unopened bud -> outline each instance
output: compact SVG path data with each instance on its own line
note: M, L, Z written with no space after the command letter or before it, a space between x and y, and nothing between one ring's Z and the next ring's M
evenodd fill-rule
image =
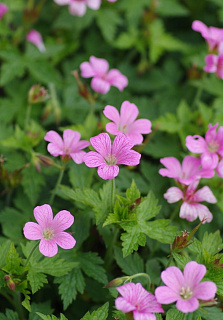
M32 104L39 103L43 102L49 98L49 95L46 89L42 86L38 84L36 84L31 87L28 94L28 102Z
M106 283L105 288L116 287L117 287L123 284L123 282L129 277L122 277L114 279L107 284Z
M188 241L188 237L189 233L187 231L183 231L183 234L180 236L176 236L172 245L171 250L172 251L178 252L181 251L192 243Z
M7 283L8 288L13 291L15 290L15 284L11 277L9 276L11 275L6 275L5 274L4 279Z

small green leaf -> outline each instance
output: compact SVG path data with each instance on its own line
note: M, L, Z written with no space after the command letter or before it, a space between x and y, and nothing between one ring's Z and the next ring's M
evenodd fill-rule
M142 199L142 201L136 209L136 214L138 219L141 220L148 220L156 216L159 212L161 207L159 206L158 205L158 201L155 197L153 193L150 191L147 197Z
M184 320L185 314L176 309L172 309L168 310L168 311L166 315L166 320Z
M19 317L17 313L11 310L7 309L6 310L5 315L2 313L0 313L0 319L3 320L19 320Z
M206 251L212 255L214 255L220 251L222 250L223 246L221 235L219 230L218 230L214 233L207 234L209 233L207 232L205 232L202 242L202 248L206 250Z
M139 255L138 253L134 253L133 255L129 255L128 257L124 258L122 252L122 251L120 248L116 247L115 250L115 258L117 262L117 263L122 270L123 273L127 275L133 275L137 273L141 273L144 272L144 265L143 260Z
M103 265L103 260L99 257L97 253L93 252L81 253L81 251L78 255L78 258L80 262L80 266L84 273L90 277L94 279L103 284L105 284L108 282L105 270L101 265L102 263Z
M27 279L30 283L31 289L33 294L39 290L45 283L48 283L46 276L42 273L35 273L31 268L28 272Z
M92 312L92 314L89 313L91 312L87 312L84 317L79 320L106 320L108 316L108 312L109 304L107 301L103 306L96 310Z

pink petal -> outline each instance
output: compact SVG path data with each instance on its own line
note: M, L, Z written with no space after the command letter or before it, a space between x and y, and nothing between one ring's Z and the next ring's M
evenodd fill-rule
M195 31L202 33L201 34L204 38L209 37L209 30L207 26L206 26L203 22L196 20L194 21L193 21L192 25L192 29Z
M69 233L65 232L60 232L59 234L55 235L53 239L61 248L66 249L70 249L74 247L76 243L76 241Z
M197 173L198 170L201 165L201 160L192 156L187 156L183 159L182 166L182 170L185 177L189 177Z
M136 288L136 284L132 283L127 283L123 285L116 288L118 291L126 300L131 301L136 298L136 293L137 289L139 289L137 286Z
M217 73L220 79L223 79L223 55L219 55L218 60L217 69Z
M65 129L63 133L64 147L65 151L66 149L70 149L70 151L72 151L76 149L76 146L79 141L81 136L79 132L69 129Z
M117 297L115 301L115 305L117 310L120 310L125 313L132 311L136 309L136 307L129 302L124 298L120 297Z
M159 303L164 304L169 304L175 302L179 297L179 293L178 293L174 291L170 288L166 286L161 286L157 288L156 287L155 294L156 298Z
M196 135L192 136L187 136L186 139L186 146L191 152L198 153L204 153L202 152L206 151L206 142L203 137Z
M203 300L210 300L214 298L217 291L217 287L215 283L210 281L206 281L198 284L195 288L193 292L195 297L198 299Z
M206 64L204 68L204 71L211 73L215 73L217 70L218 57L216 55L210 54L205 57L205 62Z
M94 77L96 74L93 68L89 62L83 62L82 64L81 62L80 68L81 72L81 76L84 78Z
M180 218L185 219L189 221L193 221L197 219L198 215L198 211L199 211L197 207L198 204L193 204L185 202L181 205L180 211L180 215L179 213Z
M0 20L2 18L4 14L8 12L8 8L4 3L0 3Z
M72 1L70 0L55 0L53 1L59 5L66 5L70 3Z
M93 78L91 82L91 86L93 90L100 93L105 94L110 90L110 84L106 81L105 80L100 78L97 76Z
M115 123L111 122L107 124L106 125L106 131L110 133L111 134L116 135L121 132L121 131L117 129L117 125Z
M94 70L96 75L99 76L103 76L107 73L109 66L108 62L105 59L97 58L93 56L91 56L90 59L89 59L92 66Z
M49 153L53 155L54 156L63 155L63 141L59 134L57 132L53 131L50 131L45 135L44 140L45 140L50 142L47 147Z
M61 210L63 211L58 212L55 216L53 220L53 222L52 226L56 233L63 231L69 228L74 222L74 218L69 211L65 210Z
M86 152L82 151L78 151L80 152L72 153L70 155L71 157L75 163L79 164L83 163L83 159L86 154Z
M183 199L183 193L179 188L175 187L171 187L171 189L170 187L164 195L165 200L166 199L168 203L174 203L180 200L181 199Z
M216 167L216 171L218 175L218 176L223 178L223 159L221 159L218 164L217 169Z
M204 201L211 203L216 203L217 201L215 197L209 187L205 186L204 187L198 190L195 194L195 201L199 202Z
M134 320L156 320L156 316L152 313L142 312L144 311L139 311L135 310L134 312L133 310L133 314Z
M58 250L58 248L56 243L52 238L51 240L41 239L39 246L39 249L40 251L44 256L51 257L57 254Z
M72 1L70 4L69 8L69 12L73 15L78 16L80 17L84 15L86 11L86 6L85 2L76 1Z
M116 164L121 164L129 166L137 166L140 162L141 156L142 155L137 152L133 150L128 150L130 151L124 150L123 150L122 154L119 154Z
M116 87L121 91L128 85L128 81L127 77L122 74L121 73L119 70L115 69L111 69L108 73L106 79L110 84Z
M215 169L217 167L218 163L218 155L214 153L203 153L201 156L202 167L205 169Z
M91 151L89 152L88 153L84 155L83 160L86 166L91 167L97 167L101 165L105 164L105 160L104 159L101 155L96 152Z
M129 129L129 133L133 133L133 132L137 133L148 134L152 131L151 128L151 121L146 119L139 119L137 120L131 124L130 123Z
M209 222L208 223L212 221L213 217L211 213L207 207L201 204L197 204L197 210L200 221L202 221L204 218L205 220L203 223Z
M24 236L28 239L31 240L38 240L42 238L42 228L37 223L31 222L27 222L29 223L26 223L23 229Z
M100 177L105 180L109 180L113 179L118 175L119 171L119 167L116 165L110 165L104 164L100 166L99 165L97 172Z
M168 169L160 169L159 172L162 176L166 176L172 178L179 178L181 175L181 167L180 163L176 158L172 157L166 157L161 159L160 158L160 162Z
M203 278L206 273L206 268L205 266L194 261L189 261L191 262L187 263L184 269L184 276L186 284L192 291Z
M50 205L46 204L40 206L38 206L34 208L34 216L36 220L42 229L44 229L50 227L51 227L53 219L53 213L51 208Z
M130 141L133 145L138 145L142 144L143 140L143 136L141 134L137 133L130 133L132 134L127 133L125 134L126 136Z
M120 118L118 110L115 107L108 105L104 108L103 112L105 116L106 117L111 120L118 126L120 121Z
M176 308L182 312L185 313L193 312L199 308L199 303L197 299L192 297L188 300L184 300L180 298L177 302L176 304Z
M134 122L134 121L137 117L139 112L137 107L135 104L131 103L128 101L124 101L121 106L120 115L120 123L123 128L124 124L125 126L129 126L130 124Z
M106 133L102 133L94 137L90 138L90 141L92 145L97 152L102 155L103 159L104 158L108 157L111 153L111 140L108 134Z
M90 145L89 141L83 140L81 140L77 142L76 146L76 150L78 151L85 148Z
M181 288L185 285L185 281L182 272L177 267L173 266L169 267L161 273L161 278L164 283L174 292L177 294L180 292ZM158 301L159 303L159 300Z
M101 4L101 0L87 0L88 7L89 7L94 10L100 9L99 8Z

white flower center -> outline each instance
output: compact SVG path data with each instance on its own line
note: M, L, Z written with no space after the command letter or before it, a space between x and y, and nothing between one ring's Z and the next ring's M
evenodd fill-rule
M43 230L42 234L43 238L48 240L53 238L54 236L54 230L50 229L51 228L47 228Z
M117 161L116 157L114 156L116 155L109 155L105 160L108 165L115 165Z
M185 300L187 300L191 298L193 294L192 289L191 291L190 287L186 286L188 287L182 287L180 293L181 298Z

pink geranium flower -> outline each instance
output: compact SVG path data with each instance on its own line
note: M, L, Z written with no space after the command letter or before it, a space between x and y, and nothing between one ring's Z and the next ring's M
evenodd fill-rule
M72 158L75 163L79 164L83 162L83 156L87 153L82 150L90 144L88 141L84 140L80 140L81 136L79 132L71 130L72 129L66 129L63 133L63 140L58 133L54 131L50 131L46 134L44 138L45 140L50 142L47 147L49 153L54 156L58 156L60 155L63 159L66 155L68 158Z
M154 295L145 290L140 283L134 284L136 283L128 283L116 288L122 297L116 298L115 303L116 308L121 311L125 313L132 312L133 314L134 320L156 320L154 313L163 313L164 311Z
M142 133L147 134L151 132L151 122L146 119L140 119L136 120L139 112L136 105L128 101L124 101L121 106L120 116L118 110L114 107L109 105L105 107L103 112L105 116L109 119L113 121L106 125L106 130L110 133L116 135L121 132L125 134L132 142L134 145L142 143L143 139Z
M69 5L69 11L72 15L79 16L79 17L83 16L86 12L87 7L91 8L91 9L95 10L99 9L99 8L101 4L101 0L54 0L57 4L62 5Z
M159 174L172 178L173 178L177 181L178 181L182 184L188 185L195 181L196 180L202 178L210 178L214 176L214 170L210 169L202 169L201 166L201 160L200 158L196 158L192 156L186 156L183 160L182 165L182 167L180 163L176 158L172 157L168 157L160 159L160 162L167 168L163 168L159 170Z
M169 203L173 203L177 202L182 198L183 202L180 209L180 218L185 219L189 221L194 221L198 216L201 222L204 219L203 223L211 221L213 217L211 213L207 207L199 203L200 202L205 201L211 203L216 203L217 201L215 197L209 187L205 186L202 188L196 191L197 186L199 182L198 180L191 184L183 191L177 187L170 187L164 195L164 197Z
M45 205L35 207L34 212L34 216L37 222L27 222L23 229L24 235L27 239L32 240L40 240L39 249L44 256L51 257L57 254L58 250L58 245L64 249L70 249L74 247L77 241L68 233L63 231L72 225L74 221L74 217L66 210L59 211L53 219L53 213L51 207L47 204L43 204Z
M199 308L199 300L207 301L214 298L217 290L215 283L210 281L200 282L206 273L206 268L205 266L194 261L191 261L185 265L183 274L180 269L174 266L169 267L161 273L161 278L166 286L161 286L155 289L155 295L159 303L164 304L169 304L177 301L176 306L177 309L184 313L188 313L193 312Z
M219 78L222 79L223 79L223 53L218 56L213 54L207 55L205 59L206 64L204 68L204 71L211 73L216 73Z
M213 126L209 123L209 128L205 135L205 138L202 137L198 135L191 136L187 136L186 141L186 145L189 150L194 153L201 153L201 159L202 167L205 168L214 169L217 167L219 159L218 155L222 156L223 158L223 127L219 127L219 129L217 133L216 130L217 126L218 128L218 123Z
M120 71L116 69L112 69L108 72L109 66L108 62L104 59L97 58L93 56L90 57L90 62L83 62L80 66L81 72L81 76L85 78L89 78L94 77L91 81L91 86L93 90L100 93L105 94L110 90L110 85L117 87L121 92L128 84L128 80Z
M7 13L8 9L7 5L3 4L5 3L0 3L0 20L2 18L5 13Z
M33 29L33 30L30 31L26 36L26 40L32 43L38 48L40 52L44 52L46 51L42 38L41 34L37 31Z
M203 22L196 20L192 23L192 29L195 31L200 32L202 36L206 41L209 47L209 50L212 52L217 50L220 51L223 49L222 47L223 39L223 29L220 29L212 26L208 28Z
M99 176L104 180L111 179L115 178L119 173L119 169L118 165L121 164L132 166L138 165L140 161L141 155L137 152L130 149L134 146L124 134L120 134L116 136L114 140L113 145L111 145L111 139L107 133L102 133L97 136L91 138L90 141L92 145L97 152L93 151L88 152L84 157L84 161L87 167L98 167L97 171Z

